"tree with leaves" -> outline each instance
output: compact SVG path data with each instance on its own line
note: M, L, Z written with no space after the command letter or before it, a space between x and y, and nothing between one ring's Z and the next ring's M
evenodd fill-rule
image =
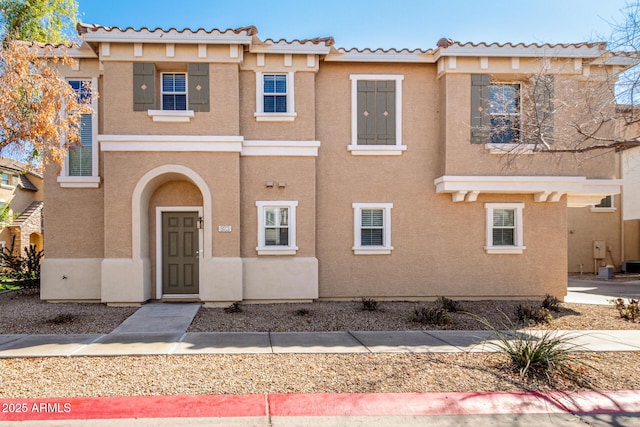
M30 163L45 161L61 164L67 151L79 142L79 126L81 114L92 113L87 95L80 97L57 71L58 67L70 67L75 61L65 54L67 46L59 44L72 42L71 32L76 21L77 5L76 0L0 0L0 19L2 31L0 50L0 154L21 159Z

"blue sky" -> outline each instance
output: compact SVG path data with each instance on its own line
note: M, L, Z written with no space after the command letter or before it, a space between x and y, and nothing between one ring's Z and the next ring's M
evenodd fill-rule
M78 0L81 20L86 23L125 27L226 29L254 25L258 28L260 39L274 38L299 39L333 35L338 47L379 48L433 48L440 37L448 37L461 42L493 42L558 43L603 40L610 34L610 21L623 19L619 10L626 4L625 0L378 0L240 0L185 0L178 2L171 0Z

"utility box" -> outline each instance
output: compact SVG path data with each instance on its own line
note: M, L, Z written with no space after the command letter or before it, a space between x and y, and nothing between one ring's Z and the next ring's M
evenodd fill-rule
M593 241L593 258L596 259L605 259L606 257L606 242L602 240L597 240Z
M600 279L613 279L614 277L614 268L609 266L605 267L600 267L598 270L597 278Z

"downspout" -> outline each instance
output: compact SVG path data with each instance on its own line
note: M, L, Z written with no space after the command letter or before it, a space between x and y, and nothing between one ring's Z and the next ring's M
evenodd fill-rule
M622 266L625 260L625 234L624 211L624 181L620 193L620 210L619 214L620 222L620 269L622 269ZM623 155L624 151L620 151L618 159L619 165L619 178L623 180Z

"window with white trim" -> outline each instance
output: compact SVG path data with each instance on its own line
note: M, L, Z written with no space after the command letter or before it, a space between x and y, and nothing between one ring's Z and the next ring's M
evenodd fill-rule
M98 174L98 151L97 142L98 122L97 97L92 96L92 92L97 86L97 78L90 79L70 79L68 82L74 90L81 101L85 102L89 101L93 110L93 114L86 113L81 115L79 123L79 131L80 139L79 144L69 150L63 170L57 180L62 187L87 187L94 188L98 187L100 180Z
M294 72L282 73L268 73L256 72L256 112L254 115L257 121L294 121L297 115L295 112L294 93Z
M490 141L492 144L517 143L521 142L521 105L520 84L500 84L492 83L490 86L490 112L491 132Z
M393 249L391 245L391 210L393 207L393 203L353 203L352 206L354 210L354 243L353 250L355 255L365 255L390 254Z
M182 72L163 72L161 75L161 109L167 111L186 111L188 106L187 97L187 74Z
M256 249L259 255L295 255L298 249L296 245L296 213L297 201L257 201L256 204L258 211L258 245Z
M403 75L381 75L353 74L350 77L352 84L351 103L352 125L351 143L347 149L354 155L399 155L406 150L406 146L402 144L402 87Z
M485 251L489 254L521 254L526 248L523 243L523 217L522 212L524 207L524 203L485 203L486 215L486 242Z
M612 195L608 195L602 199L600 203L592 206L591 209L592 212L615 212L616 210L614 203L614 199Z

